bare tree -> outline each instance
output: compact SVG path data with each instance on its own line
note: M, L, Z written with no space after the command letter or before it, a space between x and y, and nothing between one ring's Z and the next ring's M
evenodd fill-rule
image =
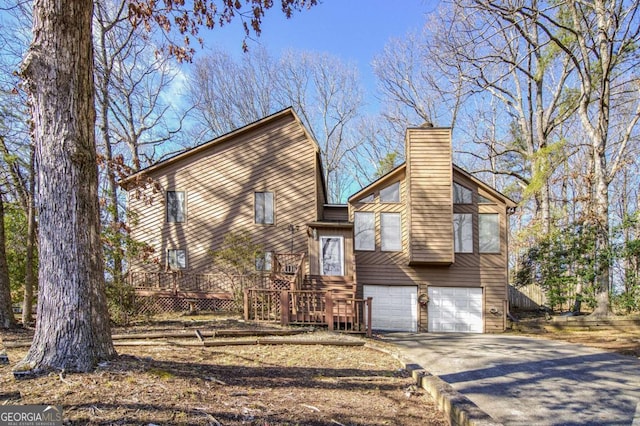
M278 59L270 57L264 49L250 52L239 61L235 61L230 55L218 52L197 63L189 90L203 134L210 137L224 133L288 106L293 106L307 126L320 146L325 175L332 202L343 200L350 185L350 174L341 168L348 152L354 149L351 142L351 128L362 104L362 93L355 68L327 54L287 51Z
M627 149L632 136L637 133L637 125L640 118L640 88L637 71L638 57L635 47L640 40L640 18L638 14L639 3L620 0L569 1L560 5L537 2L530 4L476 0L477 5L493 13L502 20L513 24L516 20L525 19L533 23L538 29L567 59L576 71L576 84L578 96L578 115L590 146L593 169L592 187L594 210L590 223L596 228L597 266L597 306L593 315L608 315L611 311L609 296L611 288L609 251L610 247L609 187L616 173L623 167ZM613 120L617 113L624 114L624 120Z
M23 290L22 321L25 325L31 323L34 294L36 283L37 227L35 205L36 176L35 171L35 146L29 130L31 123L26 95L20 84L20 79L16 75L20 62L28 47L27 30L30 26L31 16L30 2L10 2L2 0L0 6L3 11L3 31L0 35L0 124L0 150L7 176L8 192L14 195L4 201L15 199L24 213L27 225L24 241L25 273Z
M40 289L36 328L32 346L24 359L15 368L22 371L39 371L51 368L84 371L92 369L98 361L112 358L115 354L111 338L105 293L98 199L98 179L94 130L95 118L93 75L92 18L93 2L69 1L36 0L34 4L33 40L21 71L31 98L39 180L38 199L40 234ZM211 28L218 19L228 22L238 15L234 2L226 0L218 8L210 4L198 4L198 8L178 16L179 28L183 32L197 33L203 19ZM166 16L167 10L157 10L155 2L130 1L130 13L143 24L159 23L170 32L171 19ZM252 26L258 32L265 8L272 6L257 0L251 0ZM286 0L281 7L287 15L306 3L301 0ZM190 50L184 46L170 50L184 59ZM178 14L183 3L175 2ZM165 0L164 5L169 8L174 2Z
M274 97L274 81L278 78L277 63L264 48L258 47L253 49L237 61L227 52L216 50L196 62L188 84L187 97L194 108L193 117L197 125L197 140L207 140L259 119L283 107Z

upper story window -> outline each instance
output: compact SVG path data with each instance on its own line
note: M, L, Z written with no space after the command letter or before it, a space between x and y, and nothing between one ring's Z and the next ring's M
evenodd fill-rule
M166 191L166 222L180 223L185 222L186 215L185 212L185 191Z
M358 202L363 203L373 203L374 199L374 194L370 194L360 199Z
M274 192L255 192L255 198L254 202L255 210L255 224L274 224Z
M257 271L271 271L272 267L272 252L265 252L256 256L255 267Z
M167 249L167 268L170 270L175 270L186 269L186 250L182 249Z
M391 203L396 202L400 202L400 182L396 182L380 190L380 202Z
M462 214L454 213L453 217L454 223L454 253L473 253L473 239L472 214Z
M472 204L472 191L469 189L457 183L453 183L453 192L454 204Z
M491 214L479 214L478 218L479 220L478 224L479 228L479 247L480 253L500 253L500 237L499 218L499 214L489 213Z
M481 195L479 195L478 198L478 203L483 204L495 204L495 202L489 199L488 198Z
M375 213L371 212L354 212L354 228L355 250L371 251L375 250Z
M381 248L382 251L402 251L402 238L401 215L400 213L380 213L380 220Z

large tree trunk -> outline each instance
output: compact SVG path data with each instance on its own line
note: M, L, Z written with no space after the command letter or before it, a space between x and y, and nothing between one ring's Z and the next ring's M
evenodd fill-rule
M37 204L39 212L39 292L36 329L32 347L16 369L37 372L53 368L74 371L90 371L99 361L112 358L115 354L111 338L104 283L98 200L98 181L94 129L95 124L92 35L92 2L87 0L35 0L34 5L33 40L22 70L31 97L39 184Z
M3 196L0 192L0 327L5 329L14 327L16 326L15 319L12 308L12 304L10 288L10 281L5 246L4 208Z

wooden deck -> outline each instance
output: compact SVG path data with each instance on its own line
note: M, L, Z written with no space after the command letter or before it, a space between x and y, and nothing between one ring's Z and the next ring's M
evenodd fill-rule
M148 306L144 308L150 311L171 309L184 306L185 300L190 304L202 306L232 306L228 302L239 303L234 298L234 291L244 291L244 316L246 320L269 321L279 322L284 325L294 324L309 325L314 324L327 326L331 330L371 334L371 299L356 299L356 283L347 277L325 276L304 276L306 258L304 254L286 254L274 254L272 261L272 270L262 274L247 276L230 276L223 274L198 274L181 271L151 272L131 271L127 277L137 297L147 300L165 300L164 304L155 308Z

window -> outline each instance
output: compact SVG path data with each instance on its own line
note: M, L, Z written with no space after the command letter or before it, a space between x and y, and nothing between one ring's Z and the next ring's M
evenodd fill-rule
M354 217L355 250L367 250L371 251L375 250L375 213L371 212L355 212Z
M255 263L255 267L257 271L271 271L272 267L272 253L270 252L265 252L261 254L259 254L256 258Z
M273 192L255 192L255 223L260 224L274 224L274 196Z
M357 202L361 203L372 203L374 200L374 194L370 194L362 198Z
M181 223L185 222L185 191L166 191L166 218L167 222L174 223Z
M495 204L495 202L489 199L488 198L481 195L479 195L478 199L478 203L483 204Z
M473 247L472 214L456 214L454 216L454 251L457 253L473 253Z
M480 253L500 253L500 239L499 218L499 214L479 214L479 243Z
M387 187L380 190L380 202L400 202L400 182L395 182L395 183Z
M169 270L175 270L186 269L186 250L182 249L169 249L167 252L167 266Z
M402 251L401 221L401 217L400 213L381 213L380 218L381 249L383 251Z
M454 182L453 188L454 204L472 204L472 191L465 187Z

